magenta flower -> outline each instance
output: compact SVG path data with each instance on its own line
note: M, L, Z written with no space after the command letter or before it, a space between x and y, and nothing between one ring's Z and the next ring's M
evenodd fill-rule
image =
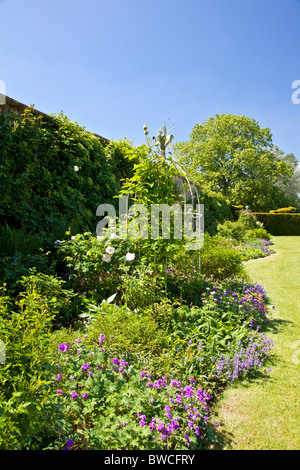
M57 391L58 396L59 395L63 395L63 391L60 389L58 390Z
M75 392L73 391L69 394L73 397L74 401L77 397L79 395Z
M89 364L85 364L81 366L81 369L86 370L87 370L91 367L90 366Z
M99 340L100 343L103 343L105 340L105 335L103 334L101 334L98 340Z
M83 393L82 396L84 399L88 398L88 394L87 393Z
M61 343L63 344L59 345L58 349L63 352L65 352L69 349L69 345L65 343Z

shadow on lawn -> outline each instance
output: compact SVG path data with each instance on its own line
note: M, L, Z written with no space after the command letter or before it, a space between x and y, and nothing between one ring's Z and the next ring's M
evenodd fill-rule
M271 333L276 334L282 331L288 325L294 323L292 322L287 320L277 319L271 319L266 326L265 325L264 331L266 334L270 332Z

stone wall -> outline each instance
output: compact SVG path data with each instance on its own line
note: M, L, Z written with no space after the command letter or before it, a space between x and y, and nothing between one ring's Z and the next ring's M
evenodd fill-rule
M18 101L11 98L0 93L0 112L12 112L20 116L22 115L24 111L28 106ZM30 106L36 114L38 114L44 116L48 116L47 114L37 110L34 107L34 105L30 105ZM104 142L109 142L109 140L97 134L93 133L95 136Z

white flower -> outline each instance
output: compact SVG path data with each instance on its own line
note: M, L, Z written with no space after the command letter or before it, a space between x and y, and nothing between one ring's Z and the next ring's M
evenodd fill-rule
M79 167L75 165L73 168L75 172L78 172L79 171Z
M110 262L111 258L112 257L108 254L103 254L103 261L107 262L108 264Z
M109 246L106 248L106 252L111 255L114 253L115 249L115 248Z
M135 259L135 254L133 253L127 253L126 256L127 261L131 261Z
M113 232L110 234L110 238L113 239L117 239L120 237Z

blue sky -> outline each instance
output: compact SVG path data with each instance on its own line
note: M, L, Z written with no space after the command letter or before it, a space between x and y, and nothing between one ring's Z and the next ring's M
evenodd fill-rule
M192 127L217 113L243 114L258 121L261 127L269 127L273 135L273 142L286 153L293 152L300 160L300 106L292 103L292 82L300 79L300 1L296 0L163 0L150 2L134 0L50 0L0 0L0 80L5 82L7 95L47 113L57 113L61 111L87 129L110 139L122 139L126 136L134 144L144 143L143 125L147 124L152 134L166 121L177 141L188 140Z

